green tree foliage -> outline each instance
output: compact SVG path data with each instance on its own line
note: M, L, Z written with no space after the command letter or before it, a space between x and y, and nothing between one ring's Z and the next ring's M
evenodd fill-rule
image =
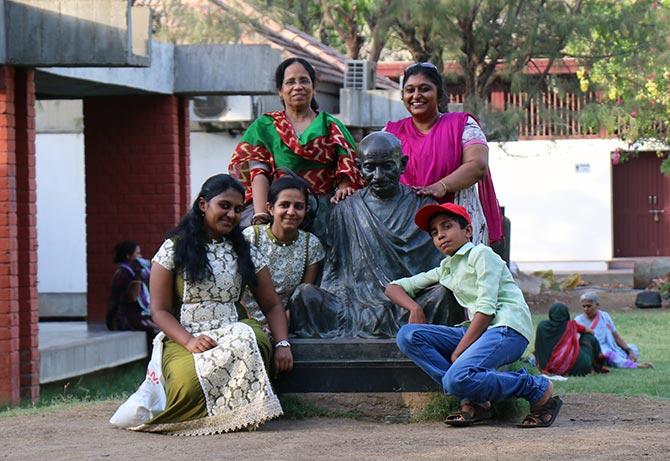
M670 0L627 0L604 5L599 1L591 14L600 16L602 27L592 29L590 34L573 41L567 51L580 58L584 64L578 74L582 89L594 88L603 91L601 103L589 106L582 117L584 123L604 127L609 134L618 136L629 144L630 149L613 152L613 161L624 161L637 155L638 150L656 149L659 157L664 159L661 165L661 172L670 176L670 158L667 154L667 147L670 143L670 53L668 47L670 43ZM618 27L607 27L608 22Z
M377 62L389 35L389 30L400 4L398 0L257 0L252 3L285 24L289 24L317 37L324 43L339 49L352 59L366 59Z
M659 140L670 145L670 101L669 0L245 0L264 14L318 37L323 42L341 50L351 58L377 61L385 47L405 49L415 61L430 61L440 67L447 61L456 61L462 70L460 75L447 75L447 79L458 79L464 86L465 109L474 113L485 123L488 135L493 139L514 139L524 108L503 111L493 110L489 102L492 90L503 81L512 91L526 93L525 105L533 101L537 111L542 93L549 91L595 91L602 95L600 103L589 106L583 113L581 123L596 130L601 127L634 145L636 141ZM210 0L201 8L185 7L181 0L163 0L173 20L161 19L163 37L178 43L215 43L235 41L239 38L244 18L223 7L221 0ZM581 64L577 85L548 73L550 66L563 57L577 58ZM534 58L544 58L548 65L534 69ZM670 174L670 160L666 159L662 169Z
M210 44L233 43L238 42L241 34L239 21L215 5L204 3L198 9L179 0L163 0L160 2L151 4L154 11L154 21L153 28L155 36L158 40L178 44ZM142 4L142 0L135 3Z
M511 84L513 90L522 90L528 94L527 104L549 88L555 88L562 83L551 78L548 71L552 63L564 55L564 48L577 35L582 32L585 21L582 1L548 0L535 1L519 0L419 0L412 2L404 2L393 29L416 61L431 61L440 67L446 60L455 61L461 66L465 109L477 115L486 125L487 135L493 139L513 139L516 135L516 128L522 116L522 110L513 109L502 112L493 110L489 104L492 89L502 81ZM525 73L534 58L546 58L549 65L529 76Z

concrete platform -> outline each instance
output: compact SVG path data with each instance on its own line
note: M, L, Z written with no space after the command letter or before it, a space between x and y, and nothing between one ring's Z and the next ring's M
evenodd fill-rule
M89 329L86 322L39 322L40 379L41 384L52 382L127 363L147 357L147 349L145 332L115 332L109 331L105 328Z

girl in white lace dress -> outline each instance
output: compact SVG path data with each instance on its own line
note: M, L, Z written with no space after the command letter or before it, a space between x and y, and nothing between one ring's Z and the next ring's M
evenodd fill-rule
M153 319L162 330L156 342L162 361L162 371L167 399L165 410L139 426L129 429L184 435L210 434L243 429L254 429L267 420L282 414L281 406L270 384L262 351L269 352L269 341L255 324L239 322L236 304L245 285L249 287L265 315L274 336L278 341L287 339L287 323L282 304L273 287L265 256L249 246L238 226L241 212L244 206L244 188L230 176L221 174L210 178L205 182L191 209L171 233L153 259L150 288ZM274 367L276 371L289 371L292 367L292 356L289 344L285 341L274 352Z
M302 283L315 284L318 277L325 254L323 247L316 236L299 228L305 219L308 201L308 184L298 176L285 175L273 181L269 189L267 209L273 220L269 224L249 226L242 232L252 246L268 258L268 267L271 273L274 287L284 306L288 309L289 299L298 285ZM242 297L242 303L246 308L249 316L256 319L262 324L265 331L269 332L266 318L248 288Z

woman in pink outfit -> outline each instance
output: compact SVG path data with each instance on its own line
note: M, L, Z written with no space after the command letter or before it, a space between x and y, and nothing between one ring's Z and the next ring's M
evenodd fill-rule
M420 62L410 66L405 70L403 78L402 99L411 117L388 123L384 129L401 139L404 154L408 156L408 164L399 182L413 187L419 195L430 195L441 203L453 201L465 207L472 218L473 230L473 243L491 244L503 239L502 217L488 167L488 148L485 135L473 116L464 112L444 113L438 108L445 97L443 82L438 70L432 63Z

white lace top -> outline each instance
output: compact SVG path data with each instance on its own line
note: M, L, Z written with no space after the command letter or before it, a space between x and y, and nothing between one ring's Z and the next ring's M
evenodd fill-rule
M285 243L279 242L272 234L268 225L261 226L251 226L244 229L243 233L253 248L257 250L268 258L268 267L271 273L274 287L281 300L282 304L286 306L290 297L295 289L302 281L306 268L324 259L325 252L318 238L307 232L300 230L297 238L293 242ZM249 315L255 318L265 326L267 321L249 290L246 288L241 301L247 309Z
M238 270L237 257L230 242L225 239L221 242L211 242L207 244L207 257L212 269L213 275L199 282L191 282L184 278L184 291L180 315L180 323L191 333L213 329L238 320L235 302L240 299L242 288L242 280ZM170 271L175 271L174 257L175 246L172 240L168 239L162 245L152 260ZM251 248L251 256L257 272L268 265L267 258L255 248Z

